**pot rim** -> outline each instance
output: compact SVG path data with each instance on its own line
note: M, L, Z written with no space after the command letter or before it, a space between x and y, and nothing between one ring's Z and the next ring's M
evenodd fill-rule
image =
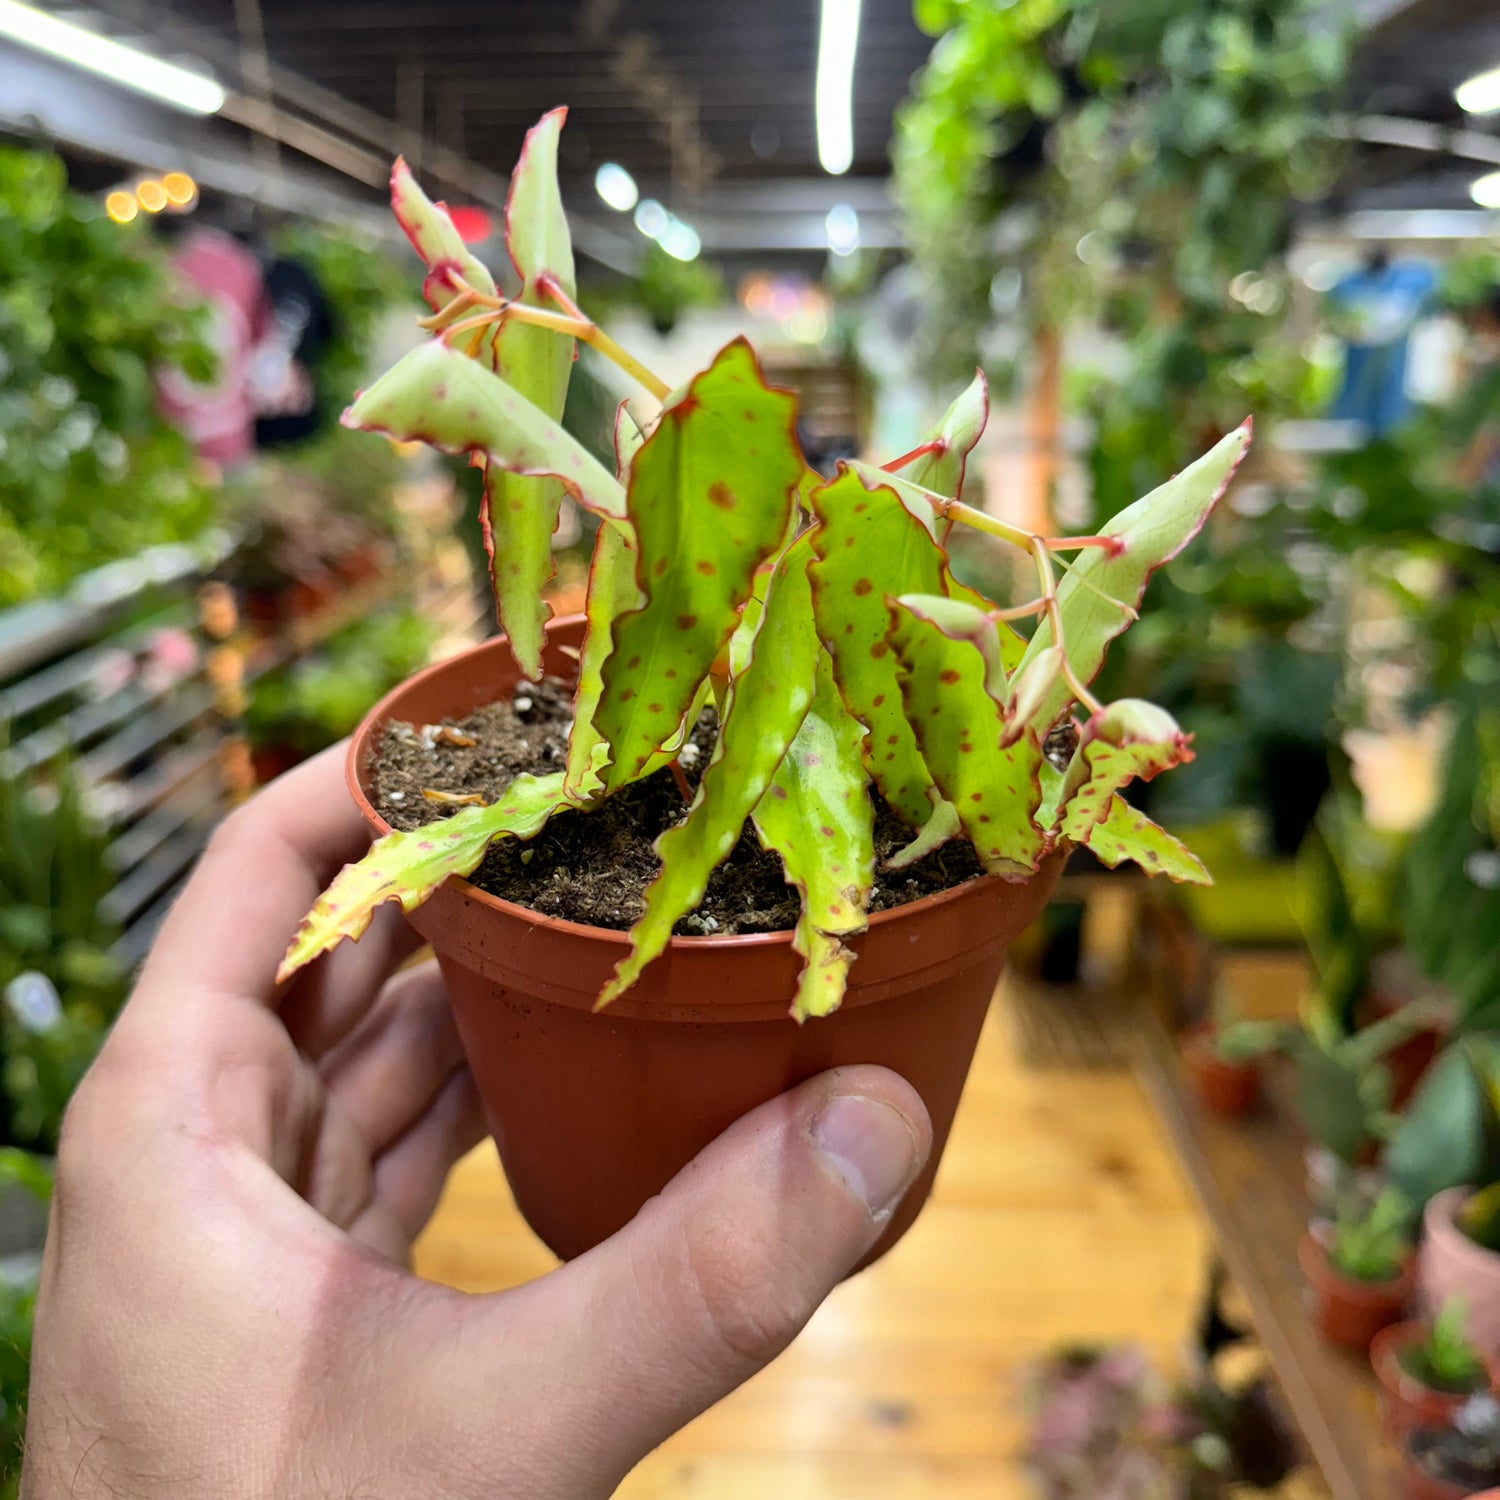
M361 761L378 728L402 717L394 711L413 686L452 669L454 663L467 656L494 649L504 638L497 635L420 669L390 690L366 713L350 737L345 758L346 785L363 818L378 837L393 831L367 796L361 783ZM563 934L623 948L631 947L630 930L604 928L542 913L484 891L462 876L452 876L447 883L456 885L467 898L502 915L517 918ZM1042 868L1022 880L1008 880L1001 876L979 875L950 888L868 916L867 929L874 929L970 897L983 888L1024 888L1038 879L1048 863L1065 851L1056 848L1044 857ZM790 946L796 929L789 928L773 932L711 936L672 936L664 952ZM582 612L549 619L547 632L584 622Z
M1331 1262L1326 1239L1310 1228L1299 1241L1298 1258L1304 1274L1310 1282L1328 1292L1335 1292L1347 1302L1368 1307L1389 1304L1393 1298L1402 1302L1410 1295L1414 1281L1414 1263L1411 1254L1404 1258L1396 1275L1380 1282L1359 1281L1345 1275Z

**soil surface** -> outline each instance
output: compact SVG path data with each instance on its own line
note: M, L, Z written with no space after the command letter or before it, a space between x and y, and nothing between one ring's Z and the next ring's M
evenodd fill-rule
M480 889L542 913L610 929L628 929L642 913L644 891L660 869L652 842L685 815L686 805L669 769L621 790L594 810L561 812L531 841L504 839L494 844L471 879ZM554 678L521 685L509 701L496 702L468 717L434 726L390 725L378 751L372 802L394 829L410 829L451 815L457 808L432 803L423 790L480 795L488 804L520 773L545 774L563 769L572 717L572 689ZM713 873L699 909L680 920L674 930L681 935L756 933L794 928L799 914L799 894L786 883L779 857L763 849L749 824L729 858ZM869 910L878 912L955 886L983 872L970 845L957 839L900 873L881 870L883 861L910 840L912 834L875 793L876 882ZM694 789L712 753L717 731L712 709L705 711L679 760L687 780Z

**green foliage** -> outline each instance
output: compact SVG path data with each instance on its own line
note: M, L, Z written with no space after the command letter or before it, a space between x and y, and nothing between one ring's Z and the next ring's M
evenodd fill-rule
M962 833L991 870L1029 880L1051 853L1082 837L1112 862L1128 858L1184 879L1205 878L1188 851L1114 795L1128 780L1186 758L1187 746L1168 717L1147 703L1104 705L1087 689L1152 572L1193 538L1249 445L1248 424L1117 519L1106 543L1037 538L957 502L965 457L981 432L987 404L982 379L963 392L929 443L886 470L851 463L826 482L809 470L796 442L796 397L768 385L749 346L737 339L675 393L584 315L493 295L490 273L467 263L444 216L397 166L395 209L427 264L432 340L407 355L353 404L349 424L480 456L491 472L557 480L599 517L567 770L554 778L519 778L495 805L379 841L315 906L282 966L289 974L345 936L358 937L383 900L411 908L450 876L472 872L492 837L533 835L551 815L574 817L673 760L711 694L718 712L718 741L684 818L656 841L662 866L601 1005L625 992L659 953L752 819L802 897L794 943L805 964L792 1011L800 1019L836 1008L855 952L844 940L865 926L877 790L927 850ZM565 432L504 360L515 330L553 338L552 352L583 342L620 365L663 403L643 439L623 412L616 426L615 475ZM996 533L1033 556L1043 598L1005 609L953 580L944 543L954 523ZM540 264L563 265L550 136L511 198L511 244L540 211L550 247ZM546 542L556 515L549 499L506 490L518 504L496 570ZM1041 739L1078 705L1091 716L1077 773L1046 763ZM1028 646L1007 622L1030 613L1046 617ZM1097 793L1110 809L1060 824ZM1079 553L1055 587L1052 554ZM529 668L530 646L516 642L519 664Z
M0 992L20 979L35 1000L33 1004L0 1004L0 1061L3 1108L0 1112L0 1139L47 1151L55 1149L63 1108L94 1055L124 995L126 976L107 951L118 934L100 915L99 906L116 881L105 855L107 840L86 813L74 778L62 769L53 785L31 788L0 776Z
M437 633L433 624L408 607L353 622L327 640L315 654L254 683L246 716L247 730L254 746L286 746L302 754L311 754L351 733L372 702L424 665Z
M36 1286L33 1274L19 1277L0 1276L0 1500L14 1500L18 1493L25 1434L25 1420L29 1383ZM51 1198L52 1173L45 1163L23 1151L0 1148L0 1196L17 1189L33 1194L44 1202Z
M1492 1036L1470 1034L1446 1049L1422 1080L1393 1133L1382 1159L1388 1180L1419 1208L1439 1192L1459 1186L1484 1187L1500 1179L1500 1046Z
M1387 1187L1368 1208L1350 1198L1339 1206L1328 1248L1328 1259L1335 1269L1352 1280L1371 1284L1389 1281L1396 1277L1411 1249L1410 1229L1411 1207L1399 1193Z
M1484 1388L1488 1382L1488 1373L1478 1351L1467 1335L1467 1305L1461 1297L1450 1297L1441 1307L1423 1341L1402 1353L1400 1363L1405 1371L1430 1389L1456 1395L1467 1394Z
M213 375L213 358L201 338L201 315L177 299L143 227L115 225L94 202L70 191L58 157L0 147L0 608L60 589L79 573L152 544L192 538L211 519L211 491L196 475L191 447L157 414L155 379L164 368L204 381Z

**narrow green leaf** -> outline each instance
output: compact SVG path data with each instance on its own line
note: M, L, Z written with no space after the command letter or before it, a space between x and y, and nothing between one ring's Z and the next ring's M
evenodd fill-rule
M933 812L928 790L933 783L903 708L896 659L887 640L887 595L943 593L943 555L928 526L909 511L883 475L872 489L851 465L810 496L818 525L811 533L815 560L809 570L818 631L833 660L834 676L848 711L867 727L864 755L867 769L891 807L914 828L922 828Z
M729 640L753 588L755 570L783 541L804 464L795 435L795 397L767 386L748 343L737 338L668 406L632 461L628 502L638 547L637 575L646 603L615 621L615 648L603 666L603 690L595 719L613 754L604 782L609 792L633 779L678 727L695 694Z
M1190 741L1169 713L1143 700L1118 700L1088 721L1068 772L1061 812L1060 835L1075 842L1084 842L1090 830L1109 816L1113 795L1133 779L1149 780L1162 771L1193 759Z
M407 354L358 397L342 418L345 426L383 432L401 441L421 441L448 453L483 453L487 463L518 474L557 476L578 503L608 519L625 519L625 493L615 478L564 429L482 365L438 340L430 340Z
M948 409L931 441L937 446L931 452L924 454L900 472L913 483L953 499L961 497L967 458L982 434L987 423L989 411L987 384L982 371L977 371L973 381Z
M579 660L579 673L574 704L574 720L569 736L566 781L567 795L578 801L589 801L604 785L600 772L609 759L609 747L593 721L603 686L602 668L613 647L613 622L618 616L639 606L640 594L635 577L635 552L623 527L606 521L598 530L591 562L586 603L586 630Z
M909 867L962 832L962 824L954 807L933 787L930 792L933 803L933 813L913 839L885 861L885 869L898 871Z
M555 572L551 539L557 525L564 487L556 480L511 473L497 465L487 465L481 519L499 621L525 677L541 677L545 624L551 613L543 592ZM537 306L556 306L541 285L548 276L571 298L576 290L571 242L557 184L557 139L567 111L559 108L545 115L528 133L509 187L505 234L511 258L522 283L520 301ZM490 358L495 373L547 417L561 421L576 347L573 340L534 326L508 320L493 337Z
M451 876L466 876L477 868L490 844L499 837L533 838L564 801L562 773L540 777L519 775L493 804L465 809L444 820L411 830L393 832L377 840L361 860L345 866L304 919L277 972L280 983L346 937L357 940L368 927L379 905L394 899L409 913Z
M797 1020L830 1014L843 998L848 969L855 955L840 940L867 927L867 905L873 883L873 811L861 754L863 728L847 713L832 677L831 662L825 651L818 651L815 699L753 815L762 845L778 853L788 880L800 891L802 907L793 945L805 961L791 1012Z
M1028 730L1013 746L1001 748L1003 722L999 707L985 687L985 660L970 638L947 636L938 622L926 616L908 599L889 601L889 637L901 666L900 686L907 715L936 786L953 807L987 872L1018 879L1033 873L1045 850L1045 840L1032 815L1040 800L1041 742Z
M1116 795L1104 820L1091 829L1083 843L1108 867L1113 868L1128 859L1138 864L1151 876L1165 874L1174 881L1211 886L1212 878L1197 857L1179 840Z
M1152 572L1175 556L1195 537L1231 480L1251 441L1249 421L1179 474L1114 517L1102 531L1118 540L1118 549L1089 548L1080 555L1057 586L1067 656L1079 680L1089 683L1101 667L1109 642L1125 630L1131 619L1120 606L1138 607ZM1044 731L1062 715L1072 698L1071 690L1060 677L1040 705L1035 720ZM1041 620L1022 661L1027 663L1054 643L1050 621Z
M439 269L450 265L476 290L488 295L495 294L495 282L487 269L470 251L454 226L445 205L432 202L416 182L404 159L397 157L393 168L390 185L392 206L395 217L425 265L437 274L424 281L424 294L434 311L441 311L456 293Z
M644 969L665 948L675 922L699 904L711 873L733 849L747 818L763 796L811 704L814 692L818 644L811 617L806 542L789 549L774 581L748 666L733 684L716 747L685 820L662 835L655 844L663 867L645 894L645 912L631 931L632 951L619 965L598 1000L600 1008L629 989Z

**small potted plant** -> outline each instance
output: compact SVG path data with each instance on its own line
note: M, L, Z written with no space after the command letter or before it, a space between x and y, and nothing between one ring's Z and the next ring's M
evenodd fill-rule
M1449 1423L1468 1398L1490 1386L1489 1372L1465 1330L1466 1310L1461 1298L1452 1298L1445 1303L1429 1327L1415 1321L1392 1324L1376 1334L1371 1346L1371 1363L1382 1387L1382 1417L1388 1435L1399 1441L1418 1426L1440 1426Z
M1469 1333L1484 1355L1492 1359L1500 1357L1500 1182L1474 1190L1462 1187L1448 1189L1430 1198L1424 1213L1424 1236L1418 1278L1424 1303L1435 1306L1455 1297L1463 1298L1469 1308Z
M1422 1426L1410 1432L1403 1451L1403 1500L1493 1500L1500 1482L1500 1405L1491 1394L1471 1396L1454 1415L1451 1425Z
M365 929L380 904L396 900L434 945L517 1203L544 1240L566 1257L612 1233L732 1119L799 1080L841 1063L886 1062L912 1081L931 1113L937 1149L874 1253L904 1233L925 1198L1009 940L1041 910L1071 846L1185 881L1208 878L1192 853L1119 796L1122 787L1189 759L1191 746L1167 713L1141 700L1104 704L1089 690L1109 643L1133 621L1148 576L1197 534L1248 447L1249 424L1091 537L1038 537L960 502L963 469L988 413L982 378L959 397L928 441L883 466L843 463L830 479L809 469L797 441L796 396L768 385L750 345L738 338L676 391L613 341L578 305L568 230L556 189L559 109L532 130L510 185L506 232L512 266L503 290L399 162L392 179L394 211L427 266L428 339L356 399L345 424L467 455L485 471L484 522L503 637L418 674L373 708L350 745L349 787L378 840L317 902L286 955L285 976ZM620 408L613 470L572 439L557 422L577 344L586 343L641 385L659 409ZM548 621L549 541L564 493L599 520L584 617ZM1017 546L1037 579L1034 599L992 602L954 580L944 542L957 525Z
M1206 1110L1225 1117L1240 1118L1252 1113L1260 1103L1262 1082L1262 1049L1255 1031L1239 1022L1229 998L1222 989L1215 994L1212 1016L1188 1028L1183 1036L1182 1051L1195 1094Z
M1365 1353L1378 1330L1400 1319L1413 1289L1410 1259L1409 1206L1400 1195L1387 1188L1369 1208L1348 1199L1325 1232L1308 1231L1299 1245L1299 1261L1311 1291L1314 1320L1322 1336L1330 1343Z

